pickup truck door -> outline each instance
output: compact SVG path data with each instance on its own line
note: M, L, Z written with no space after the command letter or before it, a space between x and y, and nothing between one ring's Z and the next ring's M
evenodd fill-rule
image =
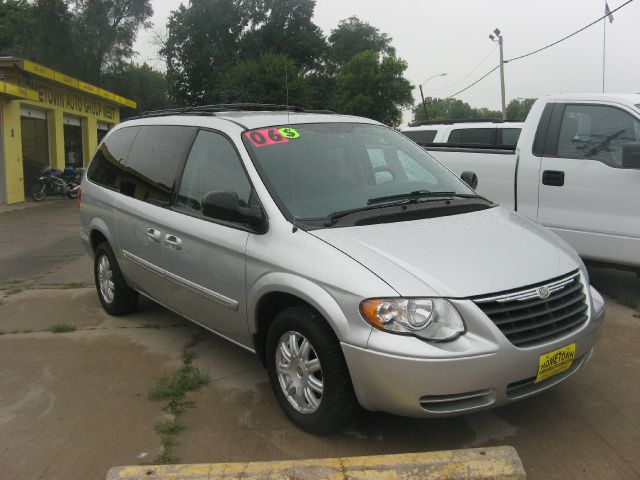
M621 105L597 103L556 103L550 121L539 173L539 199L538 222L552 229L574 247L583 258L610 263L640 266L640 169L624 168L622 160L622 148L625 143L640 141L640 122L635 112Z

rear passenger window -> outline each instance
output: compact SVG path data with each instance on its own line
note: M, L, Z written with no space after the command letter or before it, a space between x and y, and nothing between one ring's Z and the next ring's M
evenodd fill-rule
M456 129L452 130L446 143L457 144L487 145L491 146L496 144L496 128L467 128L463 129Z
M93 182L99 185L113 189L119 190L123 176L124 168L124 163L134 140L139 130L139 127L129 127L117 130L111 133L97 151L88 169L87 176Z
M416 143L420 145L424 145L429 144L433 142L437 133L436 130L413 130L401 132L406 136L412 140Z
M186 157L193 142L197 129L193 127L175 126L142 126L129 153L126 165L127 178L121 183L120 189L122 193L140 200L162 206L168 206L171 200L176 173Z
M252 187L243 168L239 157L229 140L217 133L202 130L198 134L186 163L178 195L177 206L192 212L202 214L202 200L207 193L215 191L231 191L237 194L241 206L249 206Z
M498 142L500 145L516 147L521 132L521 128L505 128L503 129L498 129L499 133L501 137Z

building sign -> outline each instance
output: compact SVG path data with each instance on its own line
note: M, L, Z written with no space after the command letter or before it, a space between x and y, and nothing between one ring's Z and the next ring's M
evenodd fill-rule
M13 80L18 82L21 87L27 88L38 92L38 103L51 107L57 107L83 115L90 115L110 121L115 121L116 107L104 103L96 99L81 94L34 81L20 76Z

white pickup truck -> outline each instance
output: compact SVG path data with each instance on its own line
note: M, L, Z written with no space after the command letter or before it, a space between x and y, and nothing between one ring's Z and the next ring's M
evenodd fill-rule
M457 174L472 170L478 177L477 192L551 229L574 247L585 260L628 268L640 272L640 94L565 94L543 97L536 102L529 113L515 148L487 148L483 146L457 146L432 144L425 147L431 154Z

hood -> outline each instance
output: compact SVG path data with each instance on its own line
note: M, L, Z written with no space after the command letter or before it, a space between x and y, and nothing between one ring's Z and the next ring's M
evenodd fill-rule
M436 218L394 223L316 230L309 233L332 245L368 268L403 296L440 296L452 298L461 298L498 292L526 286L566 274L579 268L582 263L574 250L553 233L514 212L498 207L481 211Z

